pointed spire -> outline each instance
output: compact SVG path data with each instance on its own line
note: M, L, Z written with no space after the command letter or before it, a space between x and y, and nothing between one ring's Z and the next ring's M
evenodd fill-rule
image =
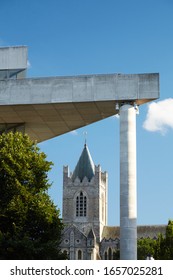
M84 148L77 164L73 173L72 178L73 182L77 177L81 180L79 181L83 181L84 177L85 177L90 181L95 174L95 166L92 159L88 148L85 142Z

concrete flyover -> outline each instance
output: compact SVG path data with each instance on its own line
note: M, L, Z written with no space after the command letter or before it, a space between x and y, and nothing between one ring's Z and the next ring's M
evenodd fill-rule
M21 46L19 47L0 48L0 133L12 130L17 130L26 132L31 138L40 142L60 135L119 113L120 115L120 221L120 255L121 259L137 259L136 236L136 175L136 125L135 123L137 106L159 98L159 73L143 74L111 74L89 75L59 77L35 78L25 78L25 74L27 66L27 47Z
M39 142L43 141L62 134L84 126L103 119L118 113L115 104L125 102L135 102L140 105L151 100L158 98L158 74L152 74L125 75L119 74L109 74L107 75L91 75L67 77L33 78L35 79L9 79L0 81L0 130L2 131L8 127L12 126L17 127L24 125L25 132L29 134L31 138L35 139Z
M29 134L32 139L36 139L40 142L62 134L114 115L118 113L115 104L125 102L135 102L139 105L158 98L159 88L159 74L126 74L87 75L64 77L25 78L17 77L17 79L11 78L6 78L1 74L6 72L0 67L0 132L4 131L13 127L20 128L25 127L25 132ZM1 48L0 50L0 58L1 56ZM14 69L10 71L14 73Z

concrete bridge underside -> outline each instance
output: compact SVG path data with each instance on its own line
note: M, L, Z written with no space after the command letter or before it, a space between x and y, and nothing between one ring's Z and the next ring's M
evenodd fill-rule
M20 79L6 79L0 81L0 132L7 131L11 129L24 131L29 134L32 139L35 139L39 142L46 140L111 116L119 112L115 104L131 103L142 104L158 98L159 96L159 74L134 74L130 75L116 74L108 74L106 75L92 75L65 77L56 77L28 79L24 78Z

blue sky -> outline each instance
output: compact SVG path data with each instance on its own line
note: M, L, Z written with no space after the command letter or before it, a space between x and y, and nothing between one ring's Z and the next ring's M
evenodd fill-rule
M145 73L160 73L160 99L156 102L152 102L139 108L140 113L137 117L137 142L138 224L167 224L168 220L173 218L173 89L173 2L169 0L60 0L0 0L0 46L24 45L28 46L29 65L27 77L60 76L64 75L122 73L126 74ZM47 154L48 160L53 161L54 165L49 175L52 186L50 193L51 197L61 210L62 203L62 175L63 165L69 165L71 171L73 171L83 148L84 142L83 132L87 130L87 143L94 162L101 165L103 171L107 171L109 178L109 194L108 225L119 225L119 118L112 117L99 122L42 143L38 146Z

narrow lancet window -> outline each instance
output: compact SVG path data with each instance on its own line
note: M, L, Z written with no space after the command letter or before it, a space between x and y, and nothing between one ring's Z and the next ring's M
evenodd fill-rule
M87 209L87 199L85 195L84 196L83 192L79 192L81 193L76 197L76 216L79 217L86 217Z

